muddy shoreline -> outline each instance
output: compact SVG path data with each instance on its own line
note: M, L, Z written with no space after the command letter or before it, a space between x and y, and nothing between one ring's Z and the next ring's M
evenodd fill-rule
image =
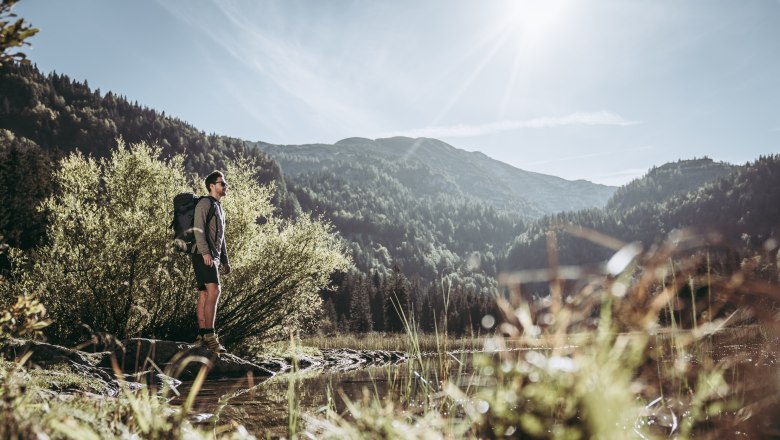
M117 395L121 388L121 381L137 388L146 384L174 383L194 379L204 367L209 380L250 376L260 379L291 371L315 371L331 372L348 371L373 366L395 364L409 360L404 352L390 351L367 351L347 349L321 349L319 355L302 355L294 359L290 357L256 357L250 360L227 353L219 357L207 349L182 342L136 338L124 341L111 347L91 347L93 352L82 351L45 343L11 338L0 345L0 355L10 361L17 361L27 355L26 366L30 368L53 369L65 366L75 373L103 383L104 395Z

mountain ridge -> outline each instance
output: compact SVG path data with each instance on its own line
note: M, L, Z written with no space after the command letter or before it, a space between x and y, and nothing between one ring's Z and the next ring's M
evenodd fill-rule
M769 155L741 165L713 161L707 157L671 162L653 168L644 175L623 186L606 208L562 213L545 217L529 224L527 230L518 236L508 250L502 270L522 270L543 267L545 262L537 257L546 253L548 230L560 230L559 225L566 224L582 226L625 242L640 242L646 248L658 245L674 230L688 230L694 233L707 233L734 247L763 248L770 253L776 253L780 227L777 221L780 213L780 155ZM569 265L586 265L603 263L613 254L614 250L569 234L557 234L559 263Z
M676 195L681 195L734 172L739 166L724 162L716 162L706 156L702 158L682 159L652 167L646 174L620 187L610 199L605 208L612 211L624 210L644 204L659 203Z
M430 174L438 176L456 186L450 189L451 193L472 197L481 200L502 211L524 210L524 217L533 218L557 212L603 206L618 188L580 180L571 181L559 177L523 170L490 157L479 151L469 152L436 139L399 137L371 139L359 137L351 137L340 140L333 144L277 145L263 143L252 143L277 161L284 171L285 175L296 176L344 159L361 160L370 163L378 159L421 164L430 169ZM368 157L369 153L378 154L378 158ZM341 168L349 168L349 164L341 163ZM424 193L424 188L412 188Z

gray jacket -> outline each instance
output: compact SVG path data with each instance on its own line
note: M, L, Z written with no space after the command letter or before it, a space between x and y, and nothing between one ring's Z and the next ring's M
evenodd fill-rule
M203 197L196 206L194 217L194 234L196 242L194 253L210 254L217 265L229 263L224 234L225 226L225 215L220 203L211 197ZM205 224L212 202L215 206L214 215L206 228ZM205 230L208 234L208 239L204 232Z

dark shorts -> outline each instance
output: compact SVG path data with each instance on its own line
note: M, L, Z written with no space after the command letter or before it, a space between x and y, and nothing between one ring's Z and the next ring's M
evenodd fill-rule
M206 284L211 283L219 285L220 281L219 276L218 267L215 263L210 267L206 266L204 262L202 254L192 254L192 260L197 286L200 292L206 290Z

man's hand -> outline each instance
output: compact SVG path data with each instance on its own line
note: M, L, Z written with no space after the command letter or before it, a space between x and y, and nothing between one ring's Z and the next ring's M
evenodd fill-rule
M226 263L222 266L224 266L224 271L225 275L230 274L232 270L231 265L228 263Z
M207 267L211 267L213 264L212 258L210 254L203 254L203 257L204 263Z

